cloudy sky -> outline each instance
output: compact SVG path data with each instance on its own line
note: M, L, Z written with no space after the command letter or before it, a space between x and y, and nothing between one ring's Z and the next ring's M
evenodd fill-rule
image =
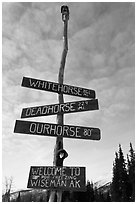
M134 3L110 3L90 2L86 3L78 2L71 2L67 4L70 10L70 16L68 33L69 39L69 51L67 57L65 69L64 83L87 88L95 90L99 103L99 110L79 113L66 114L64 124L92 127L97 127L101 129L101 141L64 139L64 147L69 154L68 158L64 161L64 166L86 166L86 178L95 181L102 179L111 179L112 170L112 166L115 156L115 151L118 151L118 145L121 144L125 157L129 150L129 143L132 142L134 148L135 126L134 115L135 109L135 98L134 100L135 85L134 42ZM62 37L63 29L63 23L61 17L60 8L63 3L56 2L26 3L17 3L5 2L2 6L3 11L2 15L3 47L3 60L2 75L3 91L2 95L3 103L2 109L3 131L3 146L2 162L3 178L13 176L14 189L26 189L30 166L45 166L52 165L53 161L53 151L56 141L56 137L44 137L19 134L13 133L16 118L20 119L22 108L34 106L58 103L57 94L21 87L21 81L24 76L57 82L58 75L63 45ZM28 120L56 123L56 116L47 116L45 117L32 118ZM82 98L64 95L64 102L70 101L85 100Z

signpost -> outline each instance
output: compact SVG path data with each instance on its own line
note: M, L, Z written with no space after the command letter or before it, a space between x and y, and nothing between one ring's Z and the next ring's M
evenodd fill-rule
M27 77L23 77L22 84L23 87L32 88L32 89L36 89L44 91L48 91L57 93L61 94L59 93L70 95L81 97L90 98L95 98L95 91L93 90L88 89L74 86L67 85L53 82L37 79Z
M35 135L44 136L51 136L56 137L56 144L54 150L54 155L53 166L32 166L30 170L29 178L28 183L28 188L42 188L51 190L49 200L49 202L55 202L55 195L57 195L57 202L61 202L62 198L62 191L68 190L69 191L86 191L85 180L85 167L63 167L63 163L64 159L69 155L63 148L63 138L81 139L90 140L100 140L100 129L98 128L78 126L68 125L64 125L64 114L69 113L86 111L99 109L98 105L98 101L95 97L95 91L89 89L67 85L63 84L64 78L64 71L67 53L68 51L68 44L67 31L69 16L69 10L67 6L61 6L62 19L64 23L63 44L63 49L61 61L59 70L58 79L58 83L27 77L23 77L22 86L25 87L44 91L48 91L58 93L58 99L59 103L55 104L40 106L24 108L22 111L21 118L28 118L32 117L45 116L57 114L57 124L31 121L17 120L15 124L14 131L16 133ZM80 97L89 98L90 100L79 101L71 102L64 103L63 94L71 95Z
M34 135L45 136L61 137L68 138L77 139L96 140L100 140L100 129L98 128L87 127L79 126L65 125L49 123L36 122L32 121L16 120L16 122L14 132L17 133Z
M62 114L78 112L93 110L97 110L98 108L98 100L96 99L92 99L94 100L79 101L69 102L65 103L55 104L40 106L24 108L22 111L21 118L27 118L32 117L45 116L58 114Z
M85 178L85 167L68 167L62 166L64 167L50 166L32 166L30 169L28 183L27 187L30 188L50 189L54 190L73 191L86 191Z

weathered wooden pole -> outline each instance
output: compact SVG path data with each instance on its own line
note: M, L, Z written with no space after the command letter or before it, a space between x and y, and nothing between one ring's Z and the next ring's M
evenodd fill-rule
M65 5L61 7L62 19L64 23L63 41L63 49L61 61L60 68L59 67L58 82L59 84L63 84L64 78L64 71L66 59L67 54L68 50L68 39L67 32L68 26L69 14L69 10L68 6L65 6ZM68 156L67 152L63 149L63 138L62 136L58 136L56 140L56 143L54 151L54 158L53 165L56 166L63 166L63 160ZM61 202L62 198L62 191L51 191L50 198L49 197L49 202L54 202L55 200L55 196L57 192L57 202ZM63 125L64 123L64 115L62 114L58 114L57 117L57 124ZM58 96L59 103L64 103L64 100L63 95L61 92Z

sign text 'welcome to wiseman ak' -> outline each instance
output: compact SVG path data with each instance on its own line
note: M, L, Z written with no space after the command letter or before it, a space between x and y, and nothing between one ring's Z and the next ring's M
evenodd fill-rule
M29 177L28 182L28 188L32 188L51 189L69 190L76 191L84 191L86 190L85 179L85 167L68 167L62 166L64 167L50 166L32 166L30 169Z

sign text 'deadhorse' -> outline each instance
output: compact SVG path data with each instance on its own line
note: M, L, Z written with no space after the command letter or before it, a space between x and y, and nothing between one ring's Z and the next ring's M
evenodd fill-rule
M79 101L63 103L59 104L55 104L40 106L24 108L22 111L21 119L22 118L27 118L32 117L45 116L57 114L67 113L82 112L82 111L97 110L98 108L98 101L97 99L93 99L91 100Z
M78 87L62 84L57 83L48 81L46 81L38 79L31 78L25 77L23 77L22 84L23 87L31 88L36 89L58 93L60 93L64 94L77 96L81 97L90 98L95 98L95 91L93 90L88 89L84 88Z
M28 188L55 189L65 190L80 191L84 191L86 190L85 183L85 167L68 167L46 166L33 166L30 168L30 172L28 182Z
M50 136L62 136L68 138L79 139L96 140L100 140L100 130L99 128L83 127L79 126L63 125L48 123L36 122L30 121L26 121L16 120L14 131L16 133L29 134L33 135Z

